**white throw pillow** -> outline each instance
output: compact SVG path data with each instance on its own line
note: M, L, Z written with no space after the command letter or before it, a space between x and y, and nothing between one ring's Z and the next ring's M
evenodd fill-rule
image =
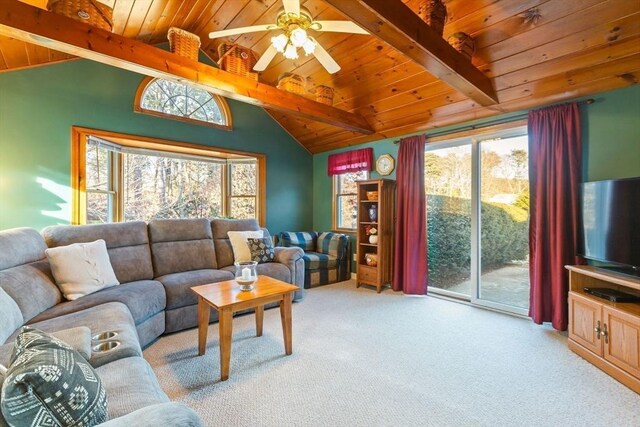
M119 285L109 258L105 241L101 239L88 243L77 243L66 246L51 248L45 250L54 277L58 286L67 300L73 300L111 286Z
M248 238L262 238L264 233L262 229L257 231L229 231L228 234L232 247L234 255L235 262L242 262L251 261L251 255L249 247L247 241Z

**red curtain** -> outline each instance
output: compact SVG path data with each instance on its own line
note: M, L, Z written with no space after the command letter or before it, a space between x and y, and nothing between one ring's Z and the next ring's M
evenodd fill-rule
M529 237L530 259L530 305L529 314L535 323L551 322L555 329L566 330L568 325L568 273L564 265L580 263L577 255L579 200L579 184L581 176L581 131L579 106L575 103L571 103L528 112L530 196L530 222Z
M424 163L425 135L403 138L399 144L398 164L396 172L397 188L395 243L393 279L393 289L397 291L401 290L406 294L414 294L423 295L427 293L427 248L425 190L424 185Z
M333 154L328 157L328 175L330 176L365 170L372 170L373 160L373 148L363 148L365 149L354 150L347 152Z

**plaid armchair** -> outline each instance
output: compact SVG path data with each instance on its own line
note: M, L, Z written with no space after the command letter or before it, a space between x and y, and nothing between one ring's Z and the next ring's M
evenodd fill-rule
M286 247L301 247L305 252L303 258L305 265L305 273L304 288L309 288L341 281L348 280L350 275L349 249L348 251L349 240L346 235L332 232L311 232L281 232L278 236L278 245Z

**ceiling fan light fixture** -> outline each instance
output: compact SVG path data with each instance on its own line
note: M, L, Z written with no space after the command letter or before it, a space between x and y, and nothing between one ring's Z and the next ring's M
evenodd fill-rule
M292 30L289 37L292 45L296 47L297 48L302 47L308 39L308 37L306 31L302 28L299 27Z
M279 35L271 38L271 42L273 46L278 52L283 53L284 53L288 43L288 39L286 35L285 34L281 34Z
M288 44L285 50L283 55L288 59L293 60L298 58L297 48L291 44Z
M302 46L302 47L304 51L307 56L313 53L316 47L316 44L311 39L307 38L307 39Z

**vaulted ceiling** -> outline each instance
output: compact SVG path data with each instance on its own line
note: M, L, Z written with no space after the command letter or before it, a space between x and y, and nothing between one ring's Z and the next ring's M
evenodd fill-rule
M399 50L372 35L355 35L336 33L318 33L316 39L343 68L331 76L312 56L290 61L278 55L260 77L262 82L274 85L282 72L294 72L307 78L309 89L317 85L327 85L335 88L334 107L363 116L375 133L369 134L349 131L333 125L278 111L268 111L290 134L311 152L315 153L541 105L637 84L640 78L640 0L444 0L449 14L443 38L461 30L473 36L477 45L472 64L490 78L499 101L496 105L482 106L431 74ZM221 29L272 23L282 8L281 0L105 0L114 10L114 33L150 44L165 43L168 28L176 26L200 35L202 50L213 59L217 59L217 47L224 39L209 40L208 32ZM69 59L70 55L2 36L0 40L0 70L11 70ZM328 3L320 0L301 0L315 19L339 20L348 19ZM260 55L268 46L272 33L260 32L225 39L251 48ZM402 0L409 7L417 13L420 0ZM525 13L535 10L539 15L537 22L527 21ZM24 2L44 8L45 0L29 0Z

